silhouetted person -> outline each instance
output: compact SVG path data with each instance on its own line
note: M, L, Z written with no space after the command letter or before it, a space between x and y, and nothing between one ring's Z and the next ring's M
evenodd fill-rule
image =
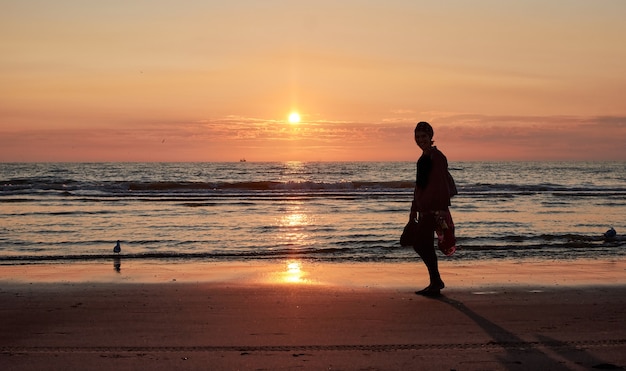
M418 220L417 237L413 245L414 249L422 259L428 270L430 281L429 285L422 290L416 292L416 294L428 296L438 296L445 285L440 276L434 241L434 235L439 215L449 213L450 199L454 194L449 187L447 157L433 145L434 130L428 122L420 122L415 126L414 137L416 143L422 151L422 154L417 162L416 181L413 200L410 215L410 220Z

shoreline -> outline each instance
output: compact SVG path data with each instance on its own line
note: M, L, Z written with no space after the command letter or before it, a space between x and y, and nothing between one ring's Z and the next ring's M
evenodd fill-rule
M315 262L293 259L222 262L139 261L132 259L126 261L121 256L106 262L77 262L0 265L0 283L161 283L170 282L193 283L217 283L247 285L304 285L358 288L403 289L418 288L427 283L427 272L421 261L403 262L353 262L345 263ZM451 261L441 257L439 261L441 275L449 289L455 288L464 289L485 287L532 286L540 287L626 285L626 259L618 258L612 259L581 259L560 261L531 259L484 261Z

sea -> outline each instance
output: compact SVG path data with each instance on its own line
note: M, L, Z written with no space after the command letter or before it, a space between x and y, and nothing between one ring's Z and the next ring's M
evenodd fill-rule
M416 162L240 162L211 163L0 163L0 265L36 264L110 260L114 246L119 239L123 258L146 261L221 262L293 259L316 262L407 262L419 259L411 247L400 247L399 236L408 220L415 177ZM457 251L450 257L440 255L440 259L463 261L509 259L623 259L626 255L626 162L450 162L450 170L460 193L452 199L451 209L457 240ZM608 239L604 234L612 227L616 236Z

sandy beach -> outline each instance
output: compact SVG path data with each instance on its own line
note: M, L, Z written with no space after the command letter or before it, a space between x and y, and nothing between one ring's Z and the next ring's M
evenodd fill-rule
M0 329L0 367L4 370L60 369L103 370L157 369L256 370L310 369L315 370L564 370L617 369L626 367L626 261L513 261L458 263L442 262L441 270L448 287L440 298L424 298L413 293L424 286L424 272L418 262L403 264L307 264L296 262L154 264L114 260L104 263L37 264L0 267L0 313L3 319Z

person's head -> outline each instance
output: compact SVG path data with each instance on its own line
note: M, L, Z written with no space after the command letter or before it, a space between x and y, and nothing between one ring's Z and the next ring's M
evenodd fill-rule
M422 121L417 124L414 131L415 141L418 146L423 150L430 148L434 142L432 139L434 135L434 131L432 127L428 122Z

